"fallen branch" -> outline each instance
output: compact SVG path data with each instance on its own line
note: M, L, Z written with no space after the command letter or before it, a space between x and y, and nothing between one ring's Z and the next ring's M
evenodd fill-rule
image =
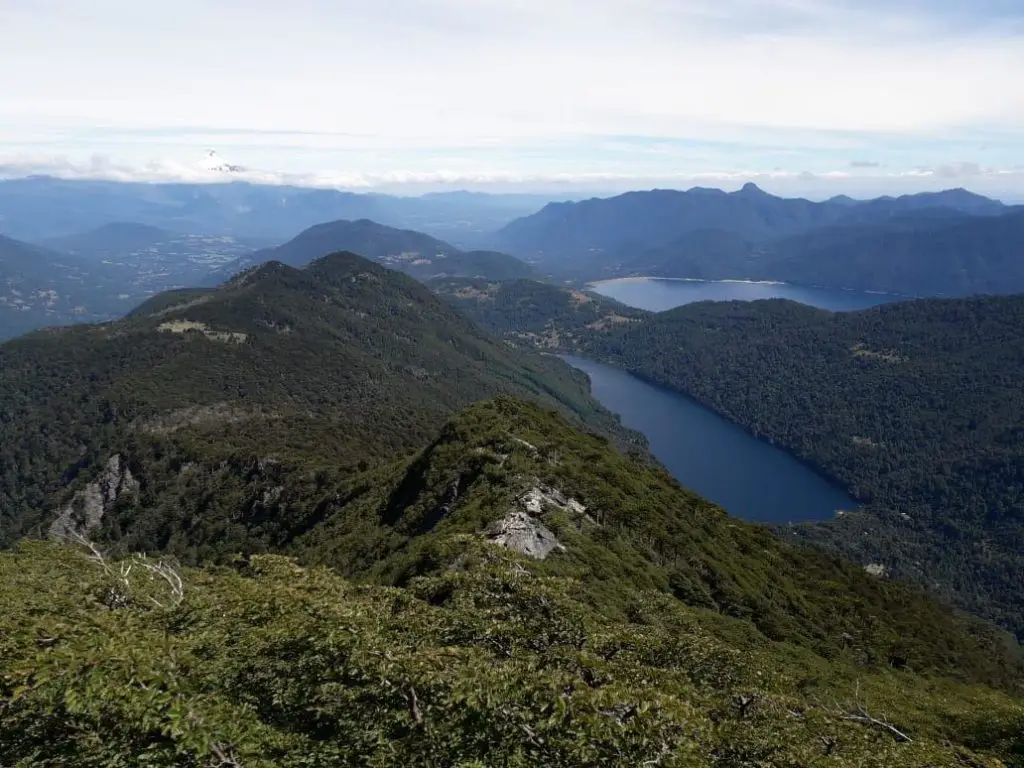
M878 727L889 732L898 742L905 743L911 743L912 739L905 734L890 723L880 719L870 716L865 710L861 709L854 713L841 714L841 719Z

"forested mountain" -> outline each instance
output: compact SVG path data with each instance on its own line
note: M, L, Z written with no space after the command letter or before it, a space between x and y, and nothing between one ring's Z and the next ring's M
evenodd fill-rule
M76 234L114 222L136 222L172 231L260 238L280 242L317 223L335 220L368 218L392 226L426 231L467 248L476 247L490 234L515 218L534 212L551 199L537 195L494 195L458 192L406 197L242 182L189 184L185 183L154 184L59 179L39 177L0 180L0 232L31 241Z
M300 559L254 555L217 570L182 569L166 558L135 556L121 562L86 549L27 542L0 557L0 651L9 662L0 689L9 703L0 713L0 761L93 764L129 759L157 766L203 765L296 766L325 764L490 765L740 765L943 766L1020 764L1024 711L1014 692L1020 675L1018 651L985 628L953 616L905 587L870 577L860 569L781 542L763 529L732 520L708 503L682 490L663 471L617 454L603 439L577 433L561 416L511 398L500 398L459 413L411 460L364 473L300 477L271 466L252 467L240 481L256 499L236 524L297 524L281 547ZM372 582L360 585L342 580L338 570Z
M217 288L162 293L120 321L38 332L0 345L0 544L16 548L0 557L0 764L283 765L354 764L466 765L815 764L908 766L1021 763L1024 677L1020 648L1008 633L948 609L915 590L734 519L673 481L588 395L584 378L557 360L493 338L415 280L352 254L338 252L299 269L277 262L263 263ZM524 280L494 291L486 281L447 281L449 301L524 308L528 327L544 330L557 319L594 338L648 325L648 316L574 290ZM22 541L27 537L81 542L67 546ZM861 357L890 352L858 347Z
M274 261L249 271L221 288L173 292L154 298L123 320L105 325L73 327L38 333L0 345L0 542L7 544L50 523L61 498L93 481L117 454L142 485L143 502L109 524L119 537L134 534L141 547L170 547L183 556L197 547L249 549L266 545L235 522L238 510L228 482L219 493L194 491L179 500L182 484L200 488L220 482L215 466L306 462L316 468L337 468L405 454L423 442L455 408L502 392L538 397L612 432L617 427L587 394L585 382L560 361L517 350L481 331L416 281L349 253L322 258L301 271Z
M711 279L762 279L810 285L925 296L1016 293L1024 290L1024 210L997 216L953 217L931 213L890 219L882 223L836 225L765 245L756 245L730 233L706 230L690 233L665 246L642 253L627 265L631 271L654 276Z
M487 251L465 252L421 232L396 229L364 219L355 221L336 221L319 224L304 231L285 244L249 254L215 272L209 281L216 282L253 265L272 260L299 267L327 253L342 251L355 252L422 280L443 277L476 277L497 280L514 279L531 275L533 271L526 263L506 254Z
M498 239L512 253L537 260L545 268L574 278L595 279L600 276L635 275L713 279L757 279L917 295L957 295L1024 290L1020 242L1024 212L962 190L866 201L832 200L819 203L775 197L750 184L736 192L697 188L684 192L668 190L629 193L618 197L548 205L538 213L506 225Z
M796 528L786 533L832 548L861 563L880 563L894 576L913 581L1024 634L1024 402L1019 393L1024 370L1024 296L952 300L925 300L880 306L866 311L834 314L786 301L702 303L678 308L591 338L576 349L689 395L764 438L781 445L847 488L866 507L831 523Z
M538 348L564 351L573 349L592 335L607 332L646 317L649 313L625 305L595 293L528 279L499 282L480 280L445 280L430 281L430 287L487 330Z
M0 341L46 325L58 325L74 322L106 320L121 314L132 306L123 294L123 286L115 270L105 265L91 264L80 258L38 247L0 235Z

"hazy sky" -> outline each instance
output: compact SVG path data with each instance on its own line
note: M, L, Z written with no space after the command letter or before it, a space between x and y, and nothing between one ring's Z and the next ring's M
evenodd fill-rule
M751 179L773 192L811 194L899 192L959 186L1024 201L1024 0L258 0L0 0L0 176L34 172L151 180L217 178L203 167L204 150L215 147L225 160L245 167L252 178L359 188L417 191L447 187L532 190L706 185L733 188Z

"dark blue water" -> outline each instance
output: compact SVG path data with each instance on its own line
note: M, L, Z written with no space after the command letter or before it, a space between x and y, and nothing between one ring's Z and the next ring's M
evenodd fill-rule
M733 281L713 282L651 278L624 278L597 282L589 286L596 292L637 308L658 312L698 301L750 300L776 298L788 299L831 311L851 311L907 299L903 296L798 286L781 283L754 283Z
M832 518L837 510L849 510L858 506L851 498L779 448L751 436L742 429L686 397L649 383L615 368L584 359L564 355L566 362L590 375L592 393L605 407L621 416L623 424L646 435L653 453L682 485L717 503L735 516L754 521L783 524L793 522Z

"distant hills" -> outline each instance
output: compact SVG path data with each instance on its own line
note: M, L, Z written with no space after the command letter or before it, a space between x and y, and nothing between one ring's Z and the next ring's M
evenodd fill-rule
M48 239L35 244L0 237L0 339L9 338L43 326L106 320L120 317L140 302L158 293L174 288L200 285L211 271L251 251L257 243L224 236L174 233L138 223L109 223L89 232Z
M213 272L207 281L216 282L252 265L273 259L299 268L327 253L338 251L351 251L422 280L438 278L482 278L494 280L506 280L532 276L533 272L529 265L507 254L487 251L462 251L447 243L420 232L396 229L363 219L355 221L338 221L319 224L304 231L284 245L251 253Z
M1024 211L960 190L857 202L847 198L820 202L774 197L750 183L734 193L698 188L687 191L658 190L572 203L550 204L532 216L512 222L500 231L497 240L512 252L535 261L544 267L579 279L632 274L709 279L759 279L917 295L956 295L1024 290L1024 261L1021 257L1021 229Z
M47 177L0 180L0 232L20 239L34 241L83 232L114 222L135 222L177 232L194 232L282 242L309 227L325 221L367 218L392 226L428 232L465 248L479 247L488 235L513 219L536 211L551 198L537 195L493 195L463 192L437 193L414 198L333 190L244 183L200 184L172 183L162 184L64 180Z
M124 286L115 269L103 264L95 264L81 258L0 236L0 341L46 325L60 325L75 322L107 320L120 315L132 307L132 303L124 293Z
M201 285L211 271L216 270L265 245L266 241L222 235L175 232L133 222L114 222L90 231L43 241L43 245L95 264L102 263L120 273L126 286L125 291L137 300L173 288Z

